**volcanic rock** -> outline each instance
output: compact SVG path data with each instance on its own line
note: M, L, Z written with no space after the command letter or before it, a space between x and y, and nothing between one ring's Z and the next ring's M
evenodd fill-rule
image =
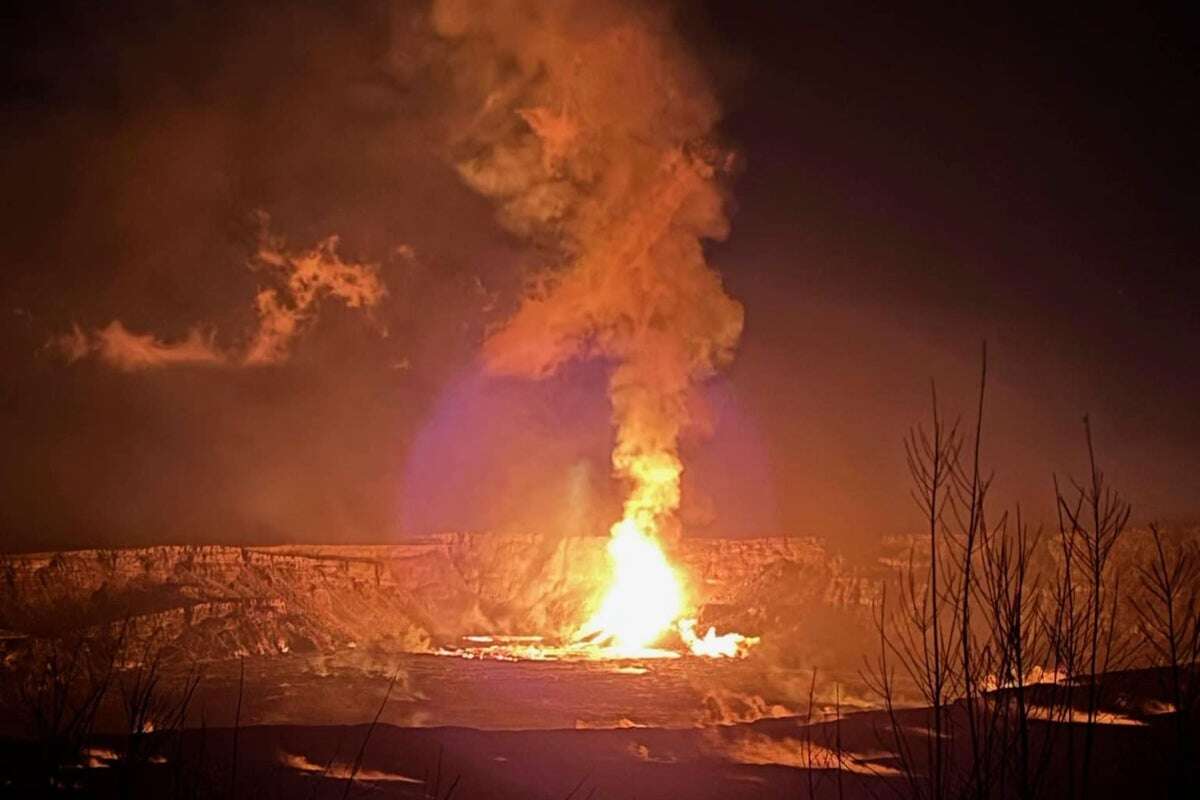
M0 627L10 650L21 637L59 636L100 626L121 627L133 641L153 642L169 653L195 661L284 652L330 652L364 645L419 653L473 634L542 635L552 640L569 638L602 591L606 564L604 537L556 538L531 535L445 534L392 545L275 546L271 547L169 546L0 556ZM813 539L774 537L744 540L683 539L674 552L702 624L764 637L764 646L801 660L855 638L847 633L864 630L876 580L850 571Z

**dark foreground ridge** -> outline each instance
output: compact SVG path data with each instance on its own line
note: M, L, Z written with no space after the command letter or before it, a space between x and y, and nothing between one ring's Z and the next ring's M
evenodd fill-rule
M246 727L192 727L180 734L151 734L137 746L138 763L129 767L129 737L95 734L85 746L79 767L62 771L51 795L64 794L93 797L430 798L695 798L826 797L864 798L905 795L907 788L895 756L880 744L891 741L889 716L876 710L818 722L792 717L713 727L510 731L454 727L412 728L379 723L344 726L265 725ZM1164 746L1174 733L1155 691L1162 675L1144 671L1106 676L1112 695L1124 698L1121 709L1106 710L1096 739L1097 767L1092 797L1166 797ZM39 746L27 740L5 738L0 744L4 781L8 788L38 787ZM1046 738L1064 744L1079 733L1078 724L1047 720L1032 727L1036 747ZM929 710L913 709L898 717L917 745ZM1049 763L1045 787L1060 786L1064 777ZM965 770L966 742L952 755ZM1034 695L1061 691L1048 683L1035 688Z

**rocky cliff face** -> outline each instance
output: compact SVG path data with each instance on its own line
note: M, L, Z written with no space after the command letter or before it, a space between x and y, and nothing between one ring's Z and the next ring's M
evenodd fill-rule
M589 612L605 574L605 539L455 534L384 546L164 547L0 556L0 626L12 643L26 636L50 636L97 626L126 625L129 638L195 661L284 652L327 652L365 645L421 652L470 634L534 634L566 638ZM704 622L757 635L798 658L847 638L847 624L861 628L876 581L850 572L812 539L768 538L749 540L683 540L673 553L688 578L688 590Z

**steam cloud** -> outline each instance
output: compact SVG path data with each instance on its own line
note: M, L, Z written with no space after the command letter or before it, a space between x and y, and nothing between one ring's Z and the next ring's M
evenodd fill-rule
M731 359L743 327L743 307L723 290L719 275L706 264L701 240L723 238L729 231L719 181L733 160L711 140L719 109L700 67L683 50L663 10L615 1L437 0L432 13L436 31L455 43L458 74L478 92L478 110L456 144L458 170L467 184L498 203L500 222L513 232L553 251L563 266L535 277L512 317L484 342L484 362L492 374L544 378L574 358L605 358L613 363L609 389L617 435L612 459L616 473L634 486L624 513L648 530L660 530L680 504L678 438L689 421L688 394L694 384Z
M724 734L710 730L704 738L712 753L735 763L757 765L780 765L798 769L837 770L879 777L900 775L899 771L893 767L878 763L879 759L893 754L878 752L860 753L836 751L807 739L789 737L775 738L750 730L736 730Z
M331 762L326 765L315 763L303 755L286 753L281 753L278 760L282 766L306 773L317 774L325 778L343 780L352 780L359 783L382 782L395 782L411 784L423 784L424 780L411 777L400 773L369 769L343 762Z
M151 333L133 333L119 319L90 332L75 324L70 332L53 337L47 345L71 363L90 356L122 371L132 371L181 365L254 366L280 363L288 359L293 343L315 320L322 297L338 298L349 308L371 310L387 295L376 264L344 261L337 253L338 237L330 236L304 252L289 252L282 238L269 234L266 215L260 215L262 227L251 267L268 278L270 285L260 289L253 301L259 324L240 347L224 349L217 345L215 329L194 326L183 339L168 342Z

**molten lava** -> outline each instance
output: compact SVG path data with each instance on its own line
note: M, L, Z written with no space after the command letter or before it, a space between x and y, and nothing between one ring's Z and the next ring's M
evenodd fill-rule
M718 635L715 628L710 626L703 637L696 636L695 629L697 619L683 619L678 622L678 630L683 641L694 655L710 657L743 657L748 649L759 642L759 637L750 637L734 632Z
M640 528L634 520L627 518L614 525L607 550L613 566L612 581L597 612L580 628L578 638L609 647L615 655L635 655L646 650L664 635L683 611L683 591L679 580L657 540Z
M607 550L613 566L612 579L598 610L580 629L577 639L605 647L606 656L621 658L643 656L674 628L693 655L709 657L739 657L760 640L735 633L720 635L710 626L703 637L696 635L697 619L683 617L685 605L682 583L655 536L645 531L632 519L627 517L613 526Z
M642 514L643 524L628 515L613 526L607 548L612 574L596 611L577 631L572 641L562 644L546 643L541 636L472 635L463 637L463 646L438 648L439 655L512 661L677 658L683 653L677 648L666 649L662 640L674 634L692 655L711 658L744 657L760 639L732 632L720 636L711 625L703 636L696 634L697 619L689 615L683 580L669 560L656 535L653 517Z

